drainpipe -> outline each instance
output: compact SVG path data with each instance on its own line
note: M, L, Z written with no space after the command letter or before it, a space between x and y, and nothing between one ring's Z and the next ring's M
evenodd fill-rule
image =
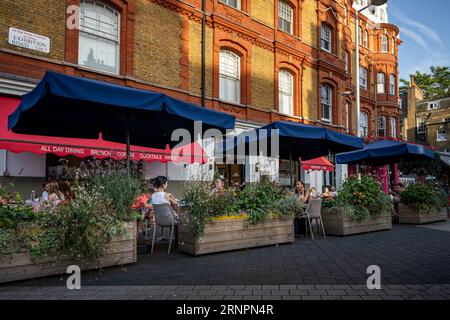
M206 91L206 68L205 64L206 56L206 46L205 42L206 34L206 0L202 0L202 24L201 45L201 98L201 103L202 107L205 107Z

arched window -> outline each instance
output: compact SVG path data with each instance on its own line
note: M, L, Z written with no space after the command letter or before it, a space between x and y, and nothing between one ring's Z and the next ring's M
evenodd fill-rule
M359 41L358 41L361 46L363 39L362 39L363 37L363 33L362 28L363 27L359 26Z
M368 74L367 69L363 68L365 67L360 67L360 87L366 90L367 90L368 84Z
M390 88L389 92L390 90L390 95L396 95L396 76L391 74L390 77L390 83L389 88Z
M239 10L241 9L241 0L220 0L220 2L224 3Z
M367 113L365 112L361 112L360 115L360 134L363 138L364 137L368 135L368 118L369 118Z
M286 70L280 70L279 75L279 112L290 115L294 115L294 75Z
M377 74L377 93L380 94L384 94L385 92L385 74L381 72Z
M321 95L322 115L322 120L328 122L332 123L332 117L333 97L333 91L331 87L325 84L323 84L321 88Z
M391 43L391 50L392 54L395 54L396 42L395 36L394 38L393 36Z
M228 50L220 50L220 68L219 72L220 76L219 85L219 96L221 100L223 100L236 103L240 103L240 57L236 54Z
M369 48L369 35L367 29L364 33L364 46L367 48Z
M118 11L100 2L83 0L80 2L79 35L78 60L78 64L84 66L95 69L117 74L119 73L120 38L119 23L120 17Z
M292 34L293 32L293 25L294 15L292 7L287 3L284 1L279 1L278 6L278 15L279 29L285 32Z
M397 119L395 117L391 117L390 120L390 126L391 134L390 134L392 138L397 138Z
M378 136L381 137L385 137L386 135L386 116L380 116L378 119Z
M381 39L381 52L388 52L388 37L385 35L383 35Z
M333 51L332 50L332 33L331 28L326 25L322 24L321 29L321 48L326 51L329 52Z

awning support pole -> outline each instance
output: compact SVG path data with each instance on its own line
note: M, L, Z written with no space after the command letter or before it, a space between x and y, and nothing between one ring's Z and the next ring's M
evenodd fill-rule
M289 151L290 171L290 184L292 190L294 188L293 173L293 159L292 150L290 147Z

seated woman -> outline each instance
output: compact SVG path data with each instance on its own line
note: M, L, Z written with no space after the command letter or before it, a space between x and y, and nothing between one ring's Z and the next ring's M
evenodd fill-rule
M225 188L225 178L222 176L221 176L215 180L215 186L212 190L211 193L212 195L219 194L223 192L224 192Z
M54 208L55 208L61 203L65 200L64 194L60 191L59 184L56 182L50 182L48 185L48 202L54 210Z
M300 180L298 180L295 185L295 194L299 199L304 204L309 202L310 192L305 190L305 186L303 182Z
M177 208L179 203L179 200L174 196L170 193L167 193L166 191L168 187L168 179L163 176L159 176L152 180L153 187L154 185L155 191L151 197L151 201L152 205L162 204L166 203L171 205L173 208ZM178 214L175 214L176 218L178 218Z

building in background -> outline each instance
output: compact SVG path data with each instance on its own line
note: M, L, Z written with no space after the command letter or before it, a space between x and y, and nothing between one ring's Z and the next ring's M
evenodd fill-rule
M355 10L366 4L364 0L212 0L206 1L205 64L205 106L235 115L239 132L280 120L287 120L328 127L337 131L355 134L359 131L365 136L398 137L400 133L398 96L398 63L399 29L388 21L387 6L369 8L361 16L359 29L361 42L358 47L361 53L361 126L356 128L355 94L355 88ZM26 0L3 0L0 4L0 109L2 96L18 98L27 92L50 70L165 93L196 104L201 104L202 84L202 21L202 0L54 0L30 2ZM6 167L13 162L18 169L33 164L19 179L31 185L45 178L48 157L29 154L13 154L4 150L0 155ZM283 163L254 159L245 167L220 167L222 171L237 180L250 182L259 180L260 176L277 170L281 179L289 175ZM165 173L173 180L183 180L185 168L175 169L167 165L153 163L149 169L150 175ZM333 175L311 177L297 168L298 176L310 181L320 181L324 184L331 184ZM12 176L17 175L21 170L4 169ZM345 170L337 166L338 176L345 176ZM215 167L208 163L209 172ZM76 7L82 9L77 17Z

